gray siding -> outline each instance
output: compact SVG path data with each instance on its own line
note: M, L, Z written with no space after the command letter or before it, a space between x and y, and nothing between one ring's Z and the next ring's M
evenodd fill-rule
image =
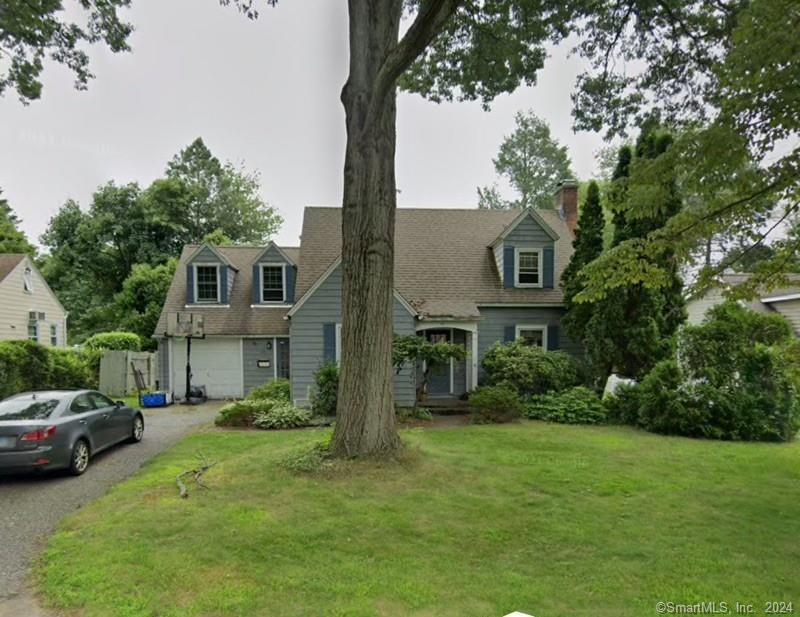
M157 374L157 378L159 382L159 389L163 391L170 391L171 387L169 377L169 352L168 339L164 338L160 338L158 341L157 364L158 373Z
M258 339L243 339L243 348L244 391L245 397L254 388L274 379L274 339L270 338ZM259 360L268 360L270 364L269 368L259 367L258 364Z
M269 249L263 253L256 263L289 263L281 254L274 245L269 247Z
M555 244L550 237L532 217L528 216L522 220L514 230L505 237L504 242L506 245L517 246L526 245L546 247L547 246L551 247Z
M192 259L189 263L193 264L198 263L222 263L219 257L208 247L203 247Z
M315 292L292 317L290 323L292 396L297 405L307 405L314 374L323 362L323 323L341 323L341 266L325 280ZM415 379L413 370L406 368L400 374L395 376L395 397L397 405L412 406L415 401ZM395 298L394 305L394 329L397 334L404 335L415 334L414 317Z
M478 339L479 367L482 361L487 349L496 342L504 342L505 330L506 326L526 325L559 325L559 348L577 357L583 356L582 346L578 343L570 340L560 326L561 317L565 310L561 308L519 308L515 307L503 308L490 308L484 307L480 309L482 318L478 325ZM482 376L483 370L479 368L479 381Z

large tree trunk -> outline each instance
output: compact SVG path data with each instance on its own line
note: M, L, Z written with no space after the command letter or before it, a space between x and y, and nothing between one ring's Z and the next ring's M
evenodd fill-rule
M379 73L388 55L397 44L403 0L350 0L350 75L341 95L346 114L347 142L344 175L342 230L343 295L342 300L342 350L337 419L332 445L334 455L347 457L390 454L398 449L400 444L395 422L392 367L394 235L396 202L395 145L396 89L377 87Z

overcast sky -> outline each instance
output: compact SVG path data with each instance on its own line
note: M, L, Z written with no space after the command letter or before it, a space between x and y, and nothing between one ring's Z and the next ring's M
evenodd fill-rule
M84 93L73 90L71 75L60 66L45 70L43 99L25 107L11 93L0 101L0 189L23 221L23 230L36 241L50 218L69 197L78 200L85 209L96 186L112 179L119 183L138 181L143 187L162 174L167 160L200 135L217 157L238 162L261 174L262 195L286 219L277 239L282 244L297 245L304 205L340 205L345 134L339 94L347 74L347 25L345 0L285 0L253 22L213 0L135 0L129 15L137 30L131 38L133 53L115 55L101 46L90 51L95 78ZM595 172L595 153L603 146L600 135L572 132L570 93L583 64L560 48L554 49L537 85L497 99L489 113L472 103L434 104L413 95L399 95L397 170L400 206L476 207L476 187L494 181L492 160L503 137L513 129L513 114L529 108L549 122L555 137L568 147L576 174L585 180Z

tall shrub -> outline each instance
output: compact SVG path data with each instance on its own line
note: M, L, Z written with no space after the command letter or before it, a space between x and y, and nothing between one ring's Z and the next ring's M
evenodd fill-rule
M314 376L314 387L311 394L311 400L312 410L315 415L326 416L335 416L337 407L338 398L339 376L339 367L337 363L333 362L326 362L317 371Z
M140 351L142 346L141 337L135 333L119 331L117 332L103 332L95 334L85 341L86 349L95 350L101 349L106 350Z
M527 345L520 341L507 343L496 343L489 348L485 354L482 363L486 376L487 385L508 385L522 395L542 394L552 391L561 391L579 383L579 372L577 362L563 351L547 351L535 346Z

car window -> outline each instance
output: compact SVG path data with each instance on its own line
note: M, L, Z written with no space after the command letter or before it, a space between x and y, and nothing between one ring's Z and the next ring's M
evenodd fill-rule
M87 394L82 394L77 396L73 401L70 406L70 411L75 414L83 413L96 410L92 402Z
M13 420L43 420L49 418L58 405L59 401L51 399L39 400L28 398L23 399L17 399L0 402L0 420L8 421Z
M105 396L97 392L88 393L90 398L91 398L95 408L98 409L102 409L114 406L114 402Z

